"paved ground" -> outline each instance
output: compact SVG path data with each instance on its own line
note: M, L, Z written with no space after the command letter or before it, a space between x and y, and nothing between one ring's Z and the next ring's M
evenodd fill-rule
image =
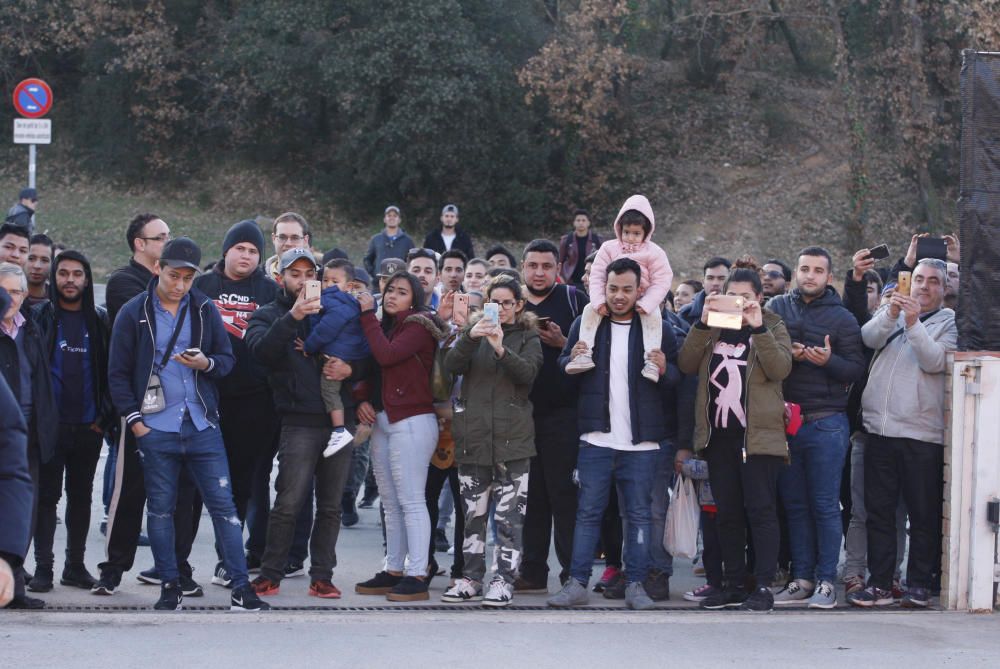
M591 609L565 612L545 610L543 595L518 595L515 609L492 611L443 605L438 600L448 581L442 576L433 580L430 602L404 605L354 594L352 585L379 570L382 553L377 511L361 511L361 523L342 531L338 549L340 565L333 579L344 592L342 600L320 600L306 596L307 578L285 579L280 594L268 600L281 609L264 614L233 614L220 612L228 603L228 591L208 583L215 560L209 518L204 518L191 560L206 596L185 599L186 612L163 614L150 611L159 589L135 582L135 573L153 564L149 549L140 547L135 568L116 595L108 599L57 585L54 592L42 595L50 609L42 613L0 612L0 667L147 667L208 666L216 662L251 668L320 662L325 666L370 667L401 659L411 668L447 664L501 661L515 653L528 653L531 668L582 666L606 667L624 663L642 667L687 661L700 665L785 666L807 662L814 667L885 666L996 666L1000 652L1000 621L999 617L937 612L782 611L767 615L699 612L681 598L682 592L702 582L693 575L689 561L678 561L672 584L673 599L654 612L631 612L594 594ZM99 502L95 503L87 562L93 571L103 553ZM65 542L62 524L56 538L57 554ZM100 498L101 457L94 500ZM450 566L449 556L439 556L442 568ZM558 586L553 575L550 590Z

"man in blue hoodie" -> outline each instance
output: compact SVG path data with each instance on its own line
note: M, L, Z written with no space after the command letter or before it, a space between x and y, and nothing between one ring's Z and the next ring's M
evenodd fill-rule
M166 244L159 262L161 270L146 292L133 298L121 309L114 324L109 358L109 384L113 403L136 438L140 452L147 493L147 527L156 568L161 580L161 597L154 607L158 610L180 610L183 598L175 552L173 517L181 468L189 470L211 515L226 571L232 581L231 610L263 610L268 608L250 588L242 545L241 525L233 501L229 469L219 427L217 381L233 370L234 358L223 321L212 300L191 286L201 264L201 251L191 239L182 236Z
M401 227L401 216L400 209L395 205L390 205L385 208L383 220L385 226L383 230L371 238L364 259L364 266L369 275L374 276L384 260L389 258L406 259L408 251L416 246L413 240Z

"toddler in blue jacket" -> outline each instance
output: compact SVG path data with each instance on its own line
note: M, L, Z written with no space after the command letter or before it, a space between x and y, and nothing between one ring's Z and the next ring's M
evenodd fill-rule
M371 354L360 324L360 306L355 296L351 294L349 284L356 279L354 266L347 260L338 258L330 261L324 266L321 298L322 312L311 317L311 331L304 343L303 349L306 354L322 353L325 357L336 357L348 362L364 359ZM328 379L324 375L321 380L321 392L325 407L331 415L333 430L323 456L329 457L349 444L354 437L345 427L344 405L341 396L341 382Z

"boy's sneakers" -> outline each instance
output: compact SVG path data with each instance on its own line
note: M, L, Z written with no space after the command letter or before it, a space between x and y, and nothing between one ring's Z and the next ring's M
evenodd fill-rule
M713 589L714 591L699 603L700 608L708 610L719 610L727 608L739 608L748 598L746 592L741 589L734 589L727 588L723 589Z
M311 582L307 595L321 598L336 599L341 598L342 594L340 590L329 580L325 579L318 579Z
M600 578L593 588L593 592L603 592L609 587L613 586L624 578L623 574L620 568L613 566L608 566L605 569Z
M448 603L460 603L483 600L483 593L481 584L468 578L463 577L458 580L442 594L441 601Z
M483 605L494 607L505 607L511 603L513 592L512 585L506 582L502 577L496 576L490 582L485 595L482 600Z
M834 583L822 579L816 587L814 592L808 601L808 608L817 609L831 609L835 607L837 603L837 598Z
M226 588L230 588L232 580L222 562L218 562L216 566L215 571L211 579L211 583Z
M759 587L752 592L740 606L740 610L754 612L769 612L773 610L774 604L774 596L768 587Z
M864 608L887 607L892 605L894 601L891 591L882 589L874 586L870 586L861 591L853 593L847 596L848 603L852 605Z
M161 585L161 595L158 601L154 605L155 610L165 611L180 610L182 609L183 594L179 585L175 582L168 582Z
M366 581L356 584L355 591L357 594L368 595L386 595L404 578L400 575L392 575L385 571L380 571L374 577Z
M865 588L865 581L863 575L853 575L844 578L845 594L849 595L856 592L859 592Z
M626 606L630 609L635 610L646 610L654 608L655 605L653 601L648 595L645 590L642 583L638 582L628 583L626 588L625 597Z
M257 595L268 596L277 595L280 590L280 584L273 581L263 576L259 576L248 584Z
M353 441L353 435L342 426L333 429L327 445L323 452L323 457L330 457L348 445Z
M247 584L233 590L231 594L231 611L265 611L270 609L270 605L262 601L252 585Z
M570 577L559 592L554 595L547 600L547 605L556 608L562 608L587 605L589 597L586 587L574 578Z
M804 579L792 579L784 588L774 595L774 602L776 606L780 606L804 604L809 600L813 593L814 586L812 582Z
M924 608L928 607L930 598L929 592L926 588L912 587L904 594L899 605L903 608Z
M650 360L646 360L643 369L641 373L643 377L654 383L658 383L660 378L660 372L658 366Z
M701 602L713 594L719 591L718 589L707 583L683 594L683 598L687 601L696 602Z
M596 365L593 361L591 353L584 353L575 357L568 363L564 369L566 374L579 374L594 369Z
M387 601L403 602L429 600L428 583L424 580L410 576L404 576L386 595Z

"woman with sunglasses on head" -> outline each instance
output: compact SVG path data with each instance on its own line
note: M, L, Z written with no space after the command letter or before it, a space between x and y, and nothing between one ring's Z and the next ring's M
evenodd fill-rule
M500 274L485 285L487 304L496 304L497 319L489 318L487 309L464 330L444 361L447 371L463 377L460 395L456 402L452 425L465 523L463 549L464 565L463 578L457 580L442 596L442 601L453 603L482 600L485 605L501 607L510 603L522 551L522 528L527 497L530 459L535 455L533 409L529 394L542 363L542 351L534 314L524 311L525 301L519 280ZM487 518L491 500L494 504L497 540L494 550L495 575L484 592Z
M390 276L382 297L382 323L376 318L374 297L369 293L359 294L362 328L378 368L368 384L368 399L358 406L358 422L373 425L370 441L372 462L385 514L386 550L385 570L355 586L358 594L385 595L389 601L415 601L428 599L428 551L431 529L424 493L429 462L438 442L438 422L434 411L430 375L439 341L448 335L448 330L424 303L424 293L420 280L403 270Z

